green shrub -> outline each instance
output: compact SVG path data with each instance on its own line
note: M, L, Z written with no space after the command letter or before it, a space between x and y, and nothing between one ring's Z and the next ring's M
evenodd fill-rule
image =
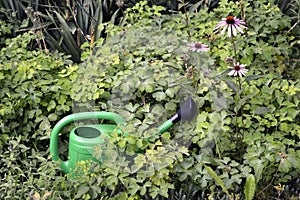
M19 191L23 198L29 195L43 196L51 193L51 198L56 199L66 198L73 199L167 199L199 198L224 198L224 194L230 198L243 199L280 197L273 188L280 188L289 181L299 176L300 162L298 145L300 138L299 110L300 106L300 81L282 79L282 72L290 67L286 57L292 56L289 50L293 36L289 34L289 18L284 17L279 9L270 4L264 4L260 1L244 5L245 20L248 24L248 29L245 34L236 36L233 41L212 31L218 22L230 13L239 16L243 14L238 3L222 0L218 8L208 14L206 9L185 14L178 13L170 16L161 15L162 7L149 7L143 1L130 9L123 20L122 26L116 26L109 23L101 25L100 31L105 30L106 38L97 40L92 47L88 44L83 45L82 63L78 67L70 65L68 60L63 61L55 54L27 51L26 47L32 35L28 34L9 41L1 51L3 60L2 71L8 79L0 79L4 85L0 110L7 136L2 135L5 147L13 146L13 150L3 151L2 158L6 158L6 163L13 163L16 170L10 172L3 163L0 163L8 181L1 187L11 190L10 197ZM96 147L95 157L103 156L107 159L100 165L88 162L80 162L77 169L84 173L79 179L70 179L59 174L55 178L54 174L58 167L52 162L47 162L45 176L49 176L52 185L44 181L43 177L30 170L32 165L39 172L44 169L46 150L42 147L48 140L51 122L55 123L61 116L71 112L71 107L75 111L102 110L116 112L122 115L128 123L121 131L128 136L114 132L104 147L100 145ZM189 95L193 96L199 107L197 118L191 123L181 123L162 134L158 134L158 126L175 113L181 101ZM236 48L235 59L247 65L248 72L245 77L233 78L228 76L228 58L233 57L234 44ZM206 52L190 52L189 42L200 42L209 46L210 50ZM47 68L34 63L41 57ZM45 158L29 157L30 150ZM23 179L24 185L18 184L19 177L28 177ZM34 151L25 146L38 146ZM265 21L266 26L260 26ZM21 140L17 139L21 133Z
M245 5L245 15L248 28L245 35L240 35L235 38L238 59L250 68L249 74L241 81L239 98L237 98L234 79L227 77L227 58L233 55L232 41L212 32L221 16L226 17L228 13L240 15L238 3L221 1L219 8L208 14L205 10L194 13L163 16L156 12L161 9L156 7L150 8L141 2L129 11L123 22L123 28L106 24L107 38L96 41L93 52L87 51L83 55L84 61L78 72L79 82L73 89L72 97L79 102L88 102L97 105L97 109L117 112L126 118L128 125L123 132L132 133L127 139L117 135L109 140L106 152L108 158L101 167L101 172L95 179L102 183L100 188L108 188L116 199L139 198L145 197L158 198L162 196L168 198L174 191L183 195L192 195L188 188L192 184L194 198L201 194L213 197L219 197L225 194L218 190L213 178L204 165L210 166L219 177L229 194L242 197L247 177L255 177L256 196L264 198L274 195L272 186L283 184L299 175L299 153L296 145L299 141L299 83L281 79L281 73L289 66L285 58L291 55L289 48L291 40L290 35L286 34L289 29L289 18L284 16L275 6L258 3ZM191 124L183 124L160 136L156 134L158 121L163 121L175 111L181 97L186 97L190 93L198 103L200 111L196 121L196 127ZM200 41L211 46L209 52L189 52L190 41ZM254 190L252 185L250 189L245 187L247 198L252 198ZM138 147L145 150L145 154L137 154L133 151ZM80 84L82 80L90 80L86 85ZM267 20L265 29L260 23ZM79 91L86 91L85 95Z
M28 141L32 138L36 138L37 142L43 136L49 136L50 130L50 122L57 120L58 116L69 111L71 106L70 98L67 92L72 85L68 76L65 75L68 70L69 76L77 67L72 67L67 59L63 60L63 54L52 54L41 51L28 51L27 46L31 40L35 37L32 33L26 33L15 38L6 40L5 45L1 50L1 71L0 75L1 89L1 99L0 114L4 129L3 132L7 133L11 136L22 134Z
M14 38L5 40L0 51L0 98L0 157L1 159L0 168L2 176L1 183L1 191L7 191L0 194L0 199L28 199L31 192L37 191L50 192L56 179L56 165L48 159L49 155L48 151L49 137L52 125L63 115L70 112L72 103L69 93L70 88L72 85L70 79L73 73L77 69L66 56L56 53L48 53L44 51L29 51L28 47L35 38L34 34L29 32Z

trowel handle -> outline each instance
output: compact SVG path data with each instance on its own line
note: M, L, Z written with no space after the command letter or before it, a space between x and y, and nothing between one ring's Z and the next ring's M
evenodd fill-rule
M60 132L66 125L76 121L82 120L95 119L100 119L109 120L114 122L118 125L120 126L124 124L125 120L119 115L115 113L107 112L80 112L82 113L77 113L69 115L60 120L55 126L52 131L50 137L50 154L52 154L52 159L55 160L61 160L58 154L58 136Z

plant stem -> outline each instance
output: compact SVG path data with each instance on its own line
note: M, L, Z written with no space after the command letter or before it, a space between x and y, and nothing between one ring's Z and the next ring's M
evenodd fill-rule
M214 139L216 146L216 151L219 157L220 160L222 158L221 155L218 144L215 136Z
M241 98L242 89L241 80L239 76L236 78L236 93L237 91L236 97L236 134L238 138L241 145L240 150L240 164L242 161L243 156L245 149L245 147L243 142L244 136L243 132L243 128L241 129L239 129L238 120L237 120L239 116L241 119L241 127L244 127L243 122L243 105L239 105ZM237 106L240 106L239 109ZM240 136L240 137L238 136L239 134Z
M188 27L189 27L189 20L190 22L186 7L185 2L186 1L182 0L182 2L184 6L183 5L184 9L185 17L186 25L188 36L191 40L191 35L190 31Z
M238 93L239 91L238 96L239 97L238 100L240 101L242 93L242 85L240 77L236 78L238 79L238 89L239 87ZM236 112L240 111L239 114L241 117L242 128L243 126L244 128L243 123L243 105L240 105L240 107L238 111ZM244 136L241 132L241 134L243 140Z
M240 0L240 4L241 14L241 19L244 20L245 20L245 15L243 3L243 0Z
M238 123L238 118L240 109L237 108L237 107L239 104L240 98L241 82L240 78L241 77L237 76L236 81L236 96L235 100L236 108L236 134L237 136L239 132ZM234 39L235 38L231 37L231 41L233 46L234 54L234 63L237 63L237 52Z
M238 124L238 112L239 110L237 109L238 103L240 99L239 94L239 84L237 83L239 83L238 79L239 79L237 76L236 83L236 92L235 103L236 107L235 120L236 131L236 135L238 135L239 131Z
M233 45L234 55L235 63L237 60L237 53L235 44L234 39L235 38L231 37L232 45Z

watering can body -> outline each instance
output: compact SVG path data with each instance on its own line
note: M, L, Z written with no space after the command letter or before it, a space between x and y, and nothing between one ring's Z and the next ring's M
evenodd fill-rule
M105 143L105 138L110 137L109 133L116 131L117 125L103 124L105 125L89 125L77 127L73 129L70 133L69 144L69 154L67 162L61 162L61 167L64 172L68 173L76 167L76 162L81 161L92 160L96 162L102 162L101 158L96 159L93 155L95 146L100 144L100 145Z
M70 173L76 166L77 161L81 161L92 160L96 162L101 162L101 159L96 159L93 155L95 146L101 144L105 143L106 138L109 137L111 132L118 131L118 127L122 125L125 121L122 117L114 113L106 112L86 112L82 113L78 113L70 115L62 119L56 124L51 133L50 140L50 152L52 155L52 159L55 160L60 161L60 166L62 171L66 173ZM72 122L79 120L96 119L94 118L109 120L114 122L114 124L95 124L80 126L73 128L70 133L69 137L68 160L64 161L59 157L58 152L58 140L59 134L63 127Z

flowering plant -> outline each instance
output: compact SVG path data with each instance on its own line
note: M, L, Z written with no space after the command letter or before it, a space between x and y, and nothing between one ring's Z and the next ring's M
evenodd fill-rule
M230 76L238 76L240 77L245 76L248 71L248 69L245 69L246 64L245 66L245 64L234 63L234 65L233 66L229 66L229 68L233 69L227 74Z
M246 64L240 64L239 58L237 55L237 47L235 42L237 34L237 33L244 34L244 33L243 29L247 29L247 26L245 21L240 19L235 16L228 15L230 16L227 17L222 19L217 25L214 29L215 33L221 29L221 34L223 35L227 28L228 34L228 36L231 40L233 52L233 56L232 56L226 60L227 62L231 63L231 65L227 67L231 70L226 74L233 77L235 77L235 89L234 87L235 95L234 99L235 101L235 109L234 107L235 115L235 126L236 134L237 136L241 136L238 142L242 143L243 137L244 139L244 134L242 130L239 129L238 120L239 117L244 117L242 116L243 110L243 106L240 105L240 103L242 92L242 83L241 78L247 74L249 70L247 69L246 68ZM244 152L243 148L241 154L245 153ZM228 84L231 81L227 81Z
M221 34L224 34L227 28L229 38L230 37L235 36L237 35L237 31L244 34L243 29L247 29L247 28L246 24L244 20L240 20L239 18L230 15L226 18L223 18L218 24L215 28L214 31L217 31L223 27Z
M208 46L199 42L192 42L191 44L190 42L190 47L192 52L204 52L209 50Z

